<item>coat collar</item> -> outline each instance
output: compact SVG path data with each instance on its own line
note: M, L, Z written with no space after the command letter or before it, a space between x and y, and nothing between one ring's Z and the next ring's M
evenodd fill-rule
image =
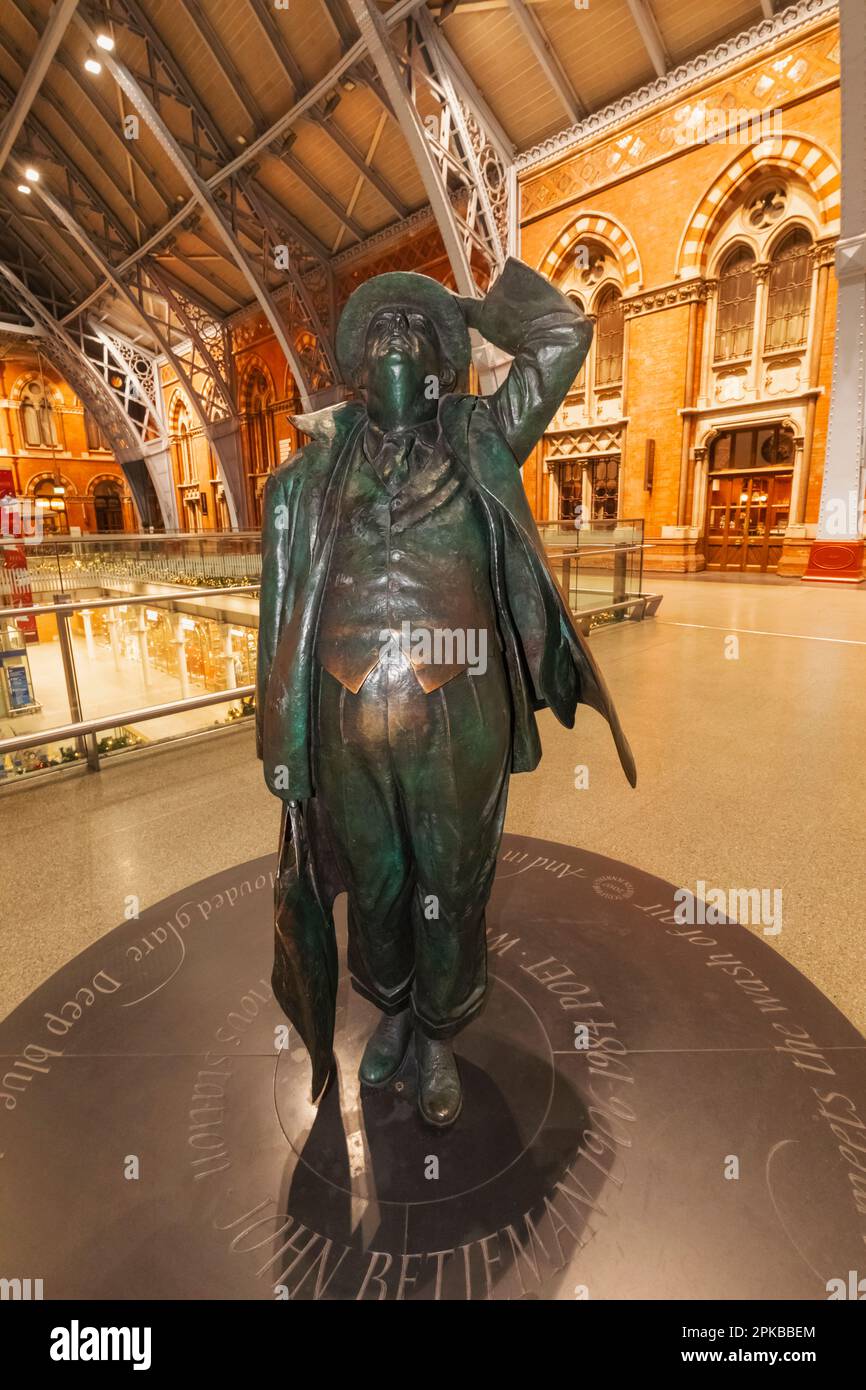
M347 401L305 414L292 415L289 417L295 426L310 436L313 442L327 445L340 444L351 429L365 414L364 404L359 401Z
M310 436L314 442L329 445L341 442L354 425L365 415L365 407L362 401L353 400L332 405L311 413L293 415L289 417L296 427ZM471 396L450 394L442 397L439 406L438 419L443 431L452 436L460 430L461 424L465 427L475 398ZM464 407L462 422L460 406Z

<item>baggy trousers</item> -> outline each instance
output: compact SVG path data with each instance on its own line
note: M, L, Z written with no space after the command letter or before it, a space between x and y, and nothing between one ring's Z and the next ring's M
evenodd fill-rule
M355 695L322 669L319 688L316 786L328 816L341 875L349 893L349 968L355 988L388 1015L401 1011L410 1001L420 1028L432 1038L450 1038L476 1015L483 1003L487 983L485 909L490 894L505 815L511 755L511 709L506 677L498 649L484 674L461 673L433 692L425 693L407 662L382 660Z

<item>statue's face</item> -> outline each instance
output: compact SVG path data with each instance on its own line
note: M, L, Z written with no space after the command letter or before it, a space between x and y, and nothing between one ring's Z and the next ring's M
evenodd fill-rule
M368 373L380 366L399 367L411 367L420 380L437 373L441 355L436 331L429 319L423 313L387 306L375 314L369 325L366 338L364 363Z

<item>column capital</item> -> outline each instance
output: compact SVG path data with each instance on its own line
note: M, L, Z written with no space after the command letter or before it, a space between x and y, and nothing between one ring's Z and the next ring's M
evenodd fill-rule
M811 249L810 255L816 268L833 265L835 260L837 237L832 237L816 241Z

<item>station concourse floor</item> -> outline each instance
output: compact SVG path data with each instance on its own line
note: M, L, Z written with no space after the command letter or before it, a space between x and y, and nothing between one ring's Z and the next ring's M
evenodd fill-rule
M782 932L765 937L866 1033L866 717L866 587L648 576L647 588L665 595L656 618L600 630L590 638L635 753L639 782L632 791L621 772L606 725L592 709L578 708L575 730L564 730L546 710L539 718L545 754L537 771L512 778L506 830L578 846L633 864L682 887L782 889ZM121 922L130 894L145 907L209 875L275 849L280 805L265 789L249 726L143 753L118 755L96 775L76 768L0 791L4 851L0 871L0 1018L80 951ZM575 770L588 769L588 787L575 788Z

